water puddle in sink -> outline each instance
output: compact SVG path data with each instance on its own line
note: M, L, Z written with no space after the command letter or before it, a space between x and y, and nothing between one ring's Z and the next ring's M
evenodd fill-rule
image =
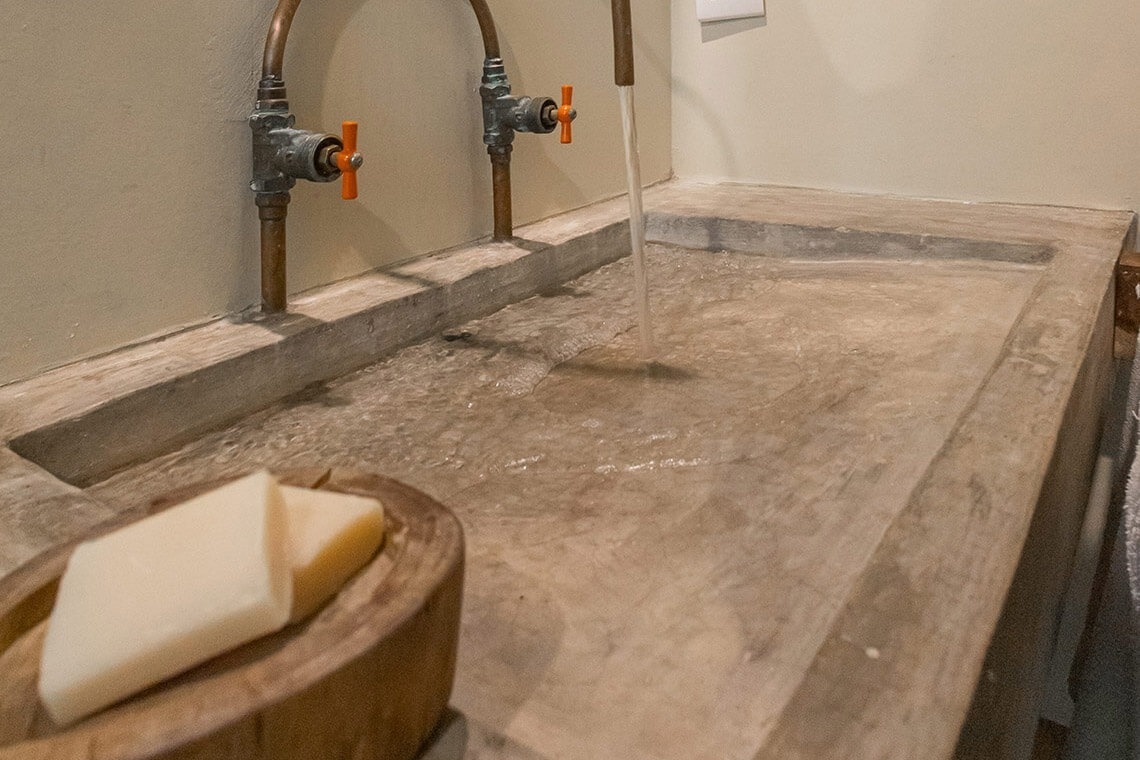
M547 757L749 758L790 697L867 557L938 451L997 357L1041 271L1032 265L979 261L812 261L683 250L652 245L648 262L660 339L654 363L641 361L636 310L627 296L632 264L628 259L406 349L360 372L326 383L87 490L96 497L124 505L193 481L269 466L341 465L391 475L422 489L456 510L468 535L468 569L460 660L453 704L479 726Z

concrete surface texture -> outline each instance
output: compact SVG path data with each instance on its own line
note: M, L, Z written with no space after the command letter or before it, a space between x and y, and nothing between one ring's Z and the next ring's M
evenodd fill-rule
M393 358L91 488L88 494L110 503L128 503L191 480L236 472L264 463L279 468L326 461L387 473L437 496L460 514L468 534L469 566L459 680L453 703L471 722L547 758L749 758L758 749L805 673L862 568L986 376L1040 274L1039 267L1016 264L786 261L655 247L651 254L658 361L645 367L637 361L628 291L631 274L624 262L402 352ZM854 642L874 658L876 641Z
M1099 368L1111 359L1112 266L1133 220L1128 214L871 198L810 191L669 183L648 193L652 235L714 250L655 245L650 250L651 295L659 357L650 365L636 360L629 263L623 260L479 319L449 326L349 376L319 382L264 410L80 490L7 450L0 450L0 562L3 569L174 487L258 466L343 465L402 478L454 508L467 530L470 562L454 721L437 750L471 758L940 758L952 755L1045 485L1075 468L1085 452L1069 444L1068 431L1096 429ZM267 390L228 355L257 350L272 356L313 347L307 366L323 361L320 342L297 343L291 330L250 336L250 325L219 322L174 344L157 343L2 389L0 431L73 436L80 454L84 436L101 423L100 410L133 409L162 383L183 380L187 366L223 369L193 376L207 396L217 384L256 397ZM341 315L311 324L337 350L345 312L376 308L364 291L387 287L408 312L452 313L444 270L487 256L487 293L532 282L549 266L549 246L522 240L519 246L425 260L422 269L314 292L305 313ZM612 203L553 221L537 239L574 238L584 251L609 238L621 216ZM179 414L155 418L193 432L200 410L188 399Z

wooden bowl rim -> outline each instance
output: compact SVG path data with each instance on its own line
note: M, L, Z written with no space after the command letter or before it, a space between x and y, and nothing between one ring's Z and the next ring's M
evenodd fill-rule
M153 749L156 740L167 746L186 744L206 737L247 716L266 709L347 666L388 637L421 610L430 595L464 559L463 528L453 513L425 493L391 478L348 470L326 470L316 488L380 498L385 505L386 539L376 557L345 585L349 588L384 561L392 563L371 589L369 605L383 603L371 614L362 614L363 608L353 609L354 615L335 615L335 599L311 617L240 647L107 708L53 735L0 745L0 760L29 760L33 757L63 757L57 751L110 740L125 760ZM75 546L240 476L192 485L176 492L182 497L162 504L157 510L134 509L97 527L83 537L43 553L0 580L0 624L32 596L58 581ZM264 656L196 679L201 668L270 641L281 643ZM276 472L284 484L298 485L313 481L313 469ZM314 647L303 647L296 643L309 634L340 646L320 647L316 657L303 656ZM205 699L216 686L235 696L224 704ZM270 665L282 669L271 681L256 677ZM21 638L0 642L0 655ZM409 593L409 580L418 582L414 593ZM389 524L397 526L394 538L389 532ZM139 724L151 728L140 733Z

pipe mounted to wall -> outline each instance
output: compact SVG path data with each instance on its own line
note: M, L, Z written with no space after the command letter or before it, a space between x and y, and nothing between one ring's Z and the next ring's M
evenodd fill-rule
M253 133L253 188L259 212L262 283L262 311L272 313L286 309L286 223L289 192L298 178L324 182L344 178L343 198L355 198L355 172L364 159L355 149L355 122L344 123L344 138L294 129L295 118L289 111L282 67L290 28L301 0L279 0L267 35L256 102L250 122ZM510 161L514 131L547 133L562 123L562 143L571 142L570 124L577 114L571 106L572 89L564 86L562 106L547 98L512 97L503 65L494 21L486 0L469 0L479 25L485 56L481 92L484 120L484 139L492 164L494 240L513 237Z
M262 71L262 87L269 80L275 80L283 87L282 75L284 54L291 25L301 0L280 0L273 16L264 51ZM484 0L470 0L470 4L474 12L479 25L486 58L500 58L499 44L493 18L489 8Z
M489 9L483 0L470 0L484 36L485 55L480 93L483 102L484 140L492 166L493 212L493 240L506 240L513 237L513 229L510 166L515 132L550 133L561 123L562 127L561 143L572 142L570 126L577 114L572 105L572 87L564 85L561 107L552 98L535 98L511 95L511 88L499 50L494 24Z
M635 85L632 22L630 0L612 0L612 18L614 45L614 68L615 84L620 87L625 86L631 86Z
M295 118L290 112L282 72L284 53L290 27L301 0L280 0L270 25L263 56L262 77L258 84L257 99L250 120L253 137L253 178L250 185L256 196L260 226L261 280L262 311L268 313L284 312L287 304L286 267L286 221L291 189L299 178L324 183L342 178L342 197L350 200L357 196L355 171L362 165L363 157L356 150L356 122L344 122L341 136L294 129Z
M496 28L491 12L485 0L470 0L470 4L475 14L483 40L485 58L501 58Z

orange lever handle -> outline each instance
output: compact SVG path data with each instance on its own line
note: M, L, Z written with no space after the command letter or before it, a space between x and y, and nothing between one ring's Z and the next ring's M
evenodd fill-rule
M571 85L562 85L562 103L557 112L557 119L561 126L560 144L568 144L572 142L572 121L576 117L576 113L572 106L573 88Z
M362 158L357 152L358 121L344 121L342 125L342 137L343 149L336 154L337 168L341 171L342 187L342 198L346 200L356 199L358 195L357 180L356 174Z

